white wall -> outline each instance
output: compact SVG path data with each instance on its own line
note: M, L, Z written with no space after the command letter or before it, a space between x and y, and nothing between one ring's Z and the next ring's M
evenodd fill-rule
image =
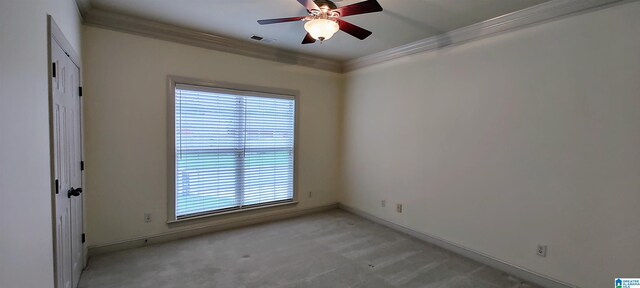
M609 287L615 277L637 277L640 268L640 117L640 1L576 16L433 52L410 56L349 73L346 79L343 180L341 202L385 219L484 253L536 272L583 287ZM548 255L545 259L535 255L536 243L548 244ZM394 203L404 203L404 213L395 213ZM387 200L387 208L380 208L381 199Z
M0 123L0 287L24 288L39 287L53 287L53 256L50 172L49 160L48 105L47 14L51 14L76 50L80 53L80 17L74 0L28 1L10 0L0 2Z
M217 218L208 222L169 228L167 224L167 95L168 75L172 75L260 86L299 90L298 183L299 205L286 211L316 207L337 202L337 182L338 118L342 75L323 71L230 54L92 27L84 27L84 42L85 124L86 160L86 205L89 247L92 247L219 223L231 218ZM152 223L143 223L144 212L152 213ZM307 198L308 191L313 191L313 198ZM230 219L245 219L245 216L235 216Z

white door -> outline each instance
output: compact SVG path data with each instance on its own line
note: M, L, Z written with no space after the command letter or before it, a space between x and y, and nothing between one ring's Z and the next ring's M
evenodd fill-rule
M56 42L52 40L52 83L52 106L54 163L56 218L56 264L57 288L73 288L77 287L83 266L83 238L82 210L81 131L81 116L79 90L79 69Z

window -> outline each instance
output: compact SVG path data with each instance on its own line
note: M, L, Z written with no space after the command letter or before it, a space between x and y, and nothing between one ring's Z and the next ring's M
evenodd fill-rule
M175 83L172 86L174 98L174 152L174 182L173 213L174 220L262 206L294 202L294 182L295 96L275 94Z

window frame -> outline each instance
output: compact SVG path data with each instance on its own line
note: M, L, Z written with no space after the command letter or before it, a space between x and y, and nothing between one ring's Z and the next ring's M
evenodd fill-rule
M168 159L167 174L167 223L169 224L237 213L246 213L254 211L284 206L295 205L298 203L298 149L299 93L297 90L266 87L191 78L176 76L168 76L167 119L167 155ZM292 200L279 203L261 205L247 208L239 208L206 213L191 217L182 217L178 218L176 214L176 151L175 143L176 139L175 120L175 93L176 85L183 86L193 86L194 90L214 92L220 92L243 96L251 96L273 98L290 99L294 100L294 121L293 154L293 193Z

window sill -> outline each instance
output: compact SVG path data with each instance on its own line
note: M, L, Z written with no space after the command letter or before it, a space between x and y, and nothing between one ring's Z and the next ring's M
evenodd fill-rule
M204 215L180 219L171 220L167 221L168 225L189 222L193 222L197 220L201 220L205 219L214 218L221 216L229 215L246 213L253 212L261 210L266 210L272 208L297 205L299 203L296 201L292 201L290 202L280 203L249 208L244 209L240 209L215 213Z

